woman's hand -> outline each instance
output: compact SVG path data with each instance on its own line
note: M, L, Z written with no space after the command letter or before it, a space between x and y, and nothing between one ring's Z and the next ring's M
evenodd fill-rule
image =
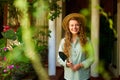
M72 69L73 67L73 66L72 62L68 61L67 60L66 66Z
M78 70L82 67L83 67L83 64L79 63L81 64L75 64L72 68L73 71L77 71Z

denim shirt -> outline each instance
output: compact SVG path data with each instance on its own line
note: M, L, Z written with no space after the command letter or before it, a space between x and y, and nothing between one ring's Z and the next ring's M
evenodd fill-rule
M86 57L86 53L84 53L83 49L80 44L79 38L78 37L75 43L71 43L71 47L69 60L71 60L73 64L77 64L82 63L84 67L81 68L77 71L72 71L72 69L66 66L66 59L64 62L59 55L58 55L57 59L58 63L62 65L63 67L64 65L64 78L67 80L86 80L90 78L90 67L94 60L94 55L92 46L89 40L88 43L86 46L86 48L88 52L87 54L89 55ZM64 42L65 42L64 38L63 38L60 43L58 52L63 52L64 48Z

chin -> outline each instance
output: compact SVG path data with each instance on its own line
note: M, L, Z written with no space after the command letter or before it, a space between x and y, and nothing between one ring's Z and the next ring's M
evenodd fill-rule
M79 33L72 33L73 35L77 35Z

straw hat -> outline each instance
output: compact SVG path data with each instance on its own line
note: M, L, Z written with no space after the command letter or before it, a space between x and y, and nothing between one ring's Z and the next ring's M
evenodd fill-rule
M64 30L67 30L67 26L68 22L72 17L76 17L80 18L82 26L85 27L85 22L86 22L85 18L82 14L78 13L72 13L68 15L63 19L62 26Z

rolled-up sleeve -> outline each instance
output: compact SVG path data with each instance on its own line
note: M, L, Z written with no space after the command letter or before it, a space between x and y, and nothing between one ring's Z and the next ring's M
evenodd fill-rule
M65 66L66 66L66 60L64 60L60 57L59 53L57 57L57 61L60 65ZM59 46L58 53L61 52L63 52L64 46L64 39L62 39Z

